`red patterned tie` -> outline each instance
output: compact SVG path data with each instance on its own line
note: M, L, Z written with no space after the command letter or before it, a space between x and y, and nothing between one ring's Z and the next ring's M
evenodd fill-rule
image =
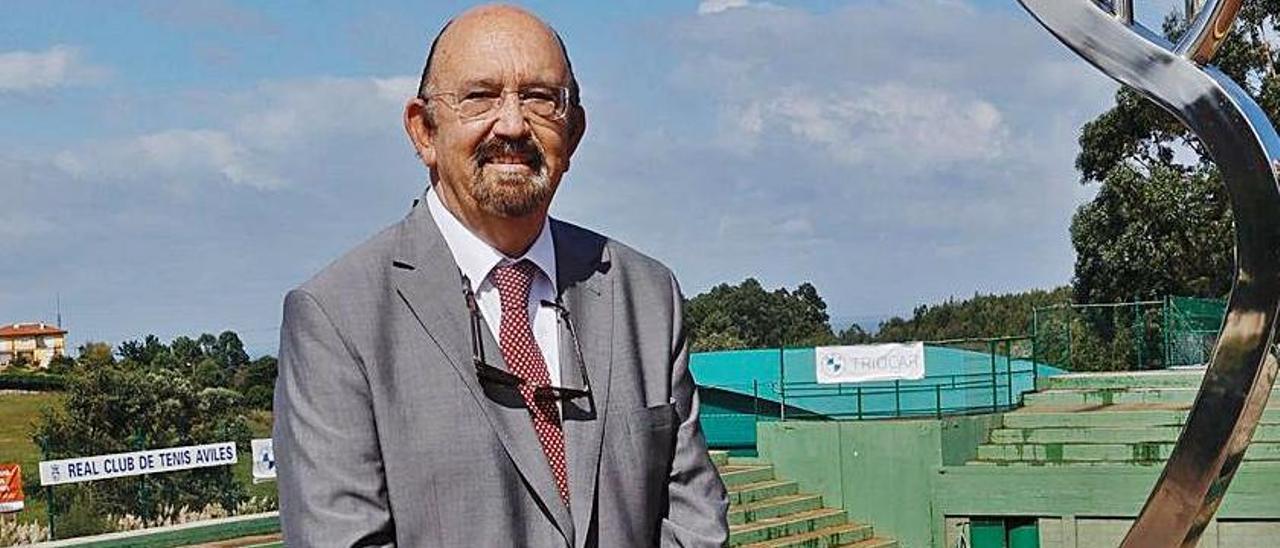
M534 398L534 387L551 385L548 369L534 337L528 312L529 292L537 266L524 259L518 263L496 267L490 274L490 279L499 292L501 304L500 345L502 354L511 372L528 381L520 386L520 391L531 414L533 425L554 476L560 496L567 506L569 501L563 433L558 408L553 398Z

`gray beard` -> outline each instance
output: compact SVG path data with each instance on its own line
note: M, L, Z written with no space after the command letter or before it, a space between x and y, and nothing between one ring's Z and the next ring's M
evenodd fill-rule
M471 196L480 207L492 214L509 218L522 217L532 213L550 200L554 192L544 163L537 172L531 175L509 174L489 174L482 167L477 170L470 189Z

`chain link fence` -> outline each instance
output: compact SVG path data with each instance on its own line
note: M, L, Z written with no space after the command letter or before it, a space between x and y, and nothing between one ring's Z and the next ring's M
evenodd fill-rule
M1169 297L1161 300L1103 304L1065 304L1035 308L1033 314L1032 339L1035 345L1033 361L1073 371L1149 370L1180 366L1191 366L1207 363L1225 314L1226 300L1183 297Z

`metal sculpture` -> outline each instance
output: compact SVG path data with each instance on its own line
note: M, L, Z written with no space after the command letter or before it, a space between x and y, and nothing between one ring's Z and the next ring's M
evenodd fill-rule
M1280 137L1261 109L1241 87L1208 63L1227 36L1243 0L1188 0L1189 29L1177 44L1172 44L1134 21L1132 0L1098 3L1093 0L1019 0L1025 8L1058 39L1112 78L1139 91L1171 113L1198 136L1223 175L1235 220L1236 272L1225 321L1198 394L1175 447L1147 501L1124 540L1122 547L1194 546L1214 514L1242 458L1268 399L1278 365L1272 351L1280 294L1280 188L1277 179Z

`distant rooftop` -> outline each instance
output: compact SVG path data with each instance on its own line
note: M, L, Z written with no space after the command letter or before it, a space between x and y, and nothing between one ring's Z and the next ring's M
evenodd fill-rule
M28 323L16 323L0 325L0 338L13 338L46 335L63 335L68 333L54 325L43 323L32 322Z

